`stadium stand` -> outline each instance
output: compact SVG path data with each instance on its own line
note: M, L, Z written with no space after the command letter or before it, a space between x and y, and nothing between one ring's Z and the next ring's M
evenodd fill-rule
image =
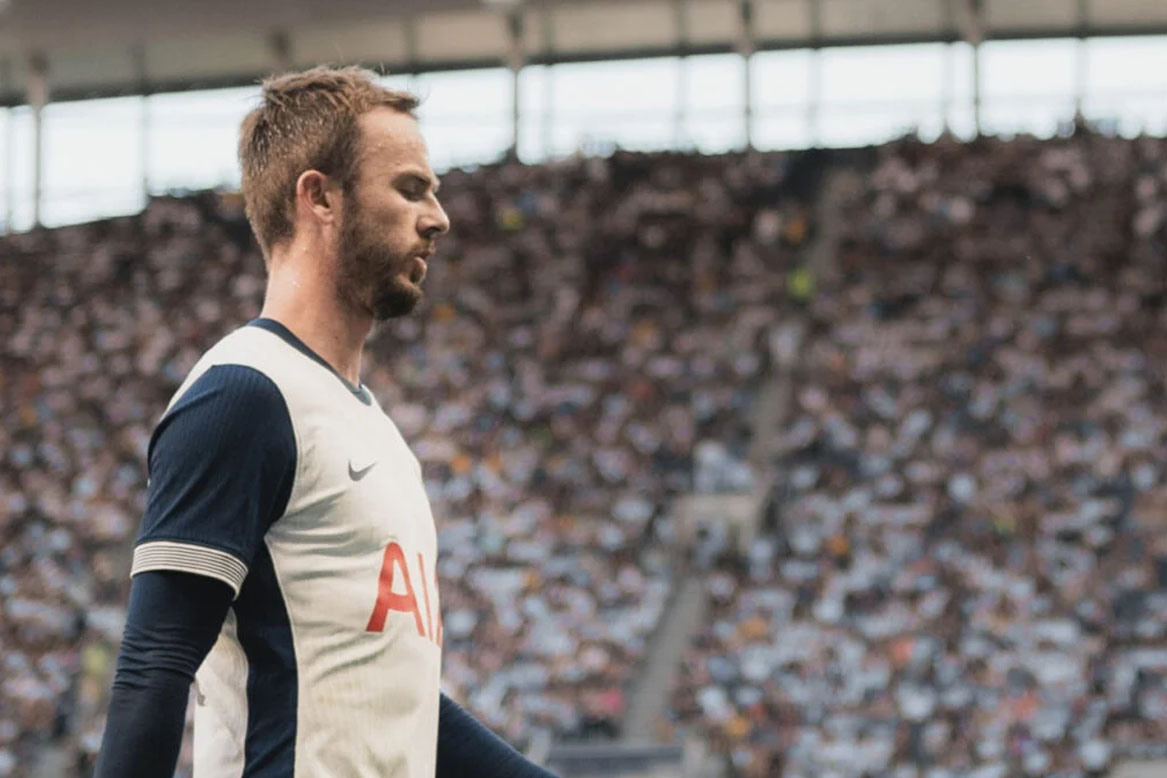
M1095 776L1108 771L1125 744L1167 740L1167 545L1165 541L1163 327L1167 144L1160 140L1127 141L1080 132L1066 139L891 144L881 149L871 172L843 171L840 252L807 310L807 335L790 379L796 402L777 447L783 485L770 509L768 537L742 556L727 548L709 578L715 614L689 660L674 698L676 722L701 722L741 776L923 776Z
M834 161L819 154L642 155L494 166L444 176L444 200L456 228L431 268L425 310L375 334L364 375L421 459L440 532L447 688L510 740L584 741L618 736L647 643L681 575L699 570L713 602L710 621L689 652L662 734L707 736L735 776L977 778L1012 775L1082 776L1108 770L1126 744L1167 739L1167 547L1165 543L1163 332L1167 143L1079 134L1055 141L904 142ZM128 581L126 552L142 507L144 451L152 424L200 351L259 311L263 268L234 195L155 198L141 216L0 238L1 403L0 454L0 776L16 776L48 742L75 748L82 775L97 746ZM743 550L714 530L686 549L670 511L679 496L742 492L771 477L778 483L756 540ZM765 473L751 466L753 403L774 370L774 333L792 316L805 326L788 381L793 399ZM811 268L801 263L821 226L811 215L818 184L828 173L841 184L837 255Z
M782 154L719 157L618 155L608 160L574 160L543 167L505 166L446 176L447 208L459 227L427 281L429 307L423 315L394 323L375 336L365 374L421 459L440 528L447 686L489 724L520 745L542 730L561 740L616 736L625 707L625 688L667 598L673 576L669 527L662 514L673 495L691 490L694 448L715 448L701 488L731 488L750 479L741 453L749 435L741 420L766 365L759 355L794 248L806 238L805 186L791 186L799 167ZM258 311L263 266L249 239L237 198L205 195L186 199L157 198L140 217L5 237L1 318L12 335L0 385L6 409L3 504L6 674L0 731L0 775L11 775L43 741L77 731L83 764L94 755L127 585L125 552L142 506L143 458L150 427L199 351Z

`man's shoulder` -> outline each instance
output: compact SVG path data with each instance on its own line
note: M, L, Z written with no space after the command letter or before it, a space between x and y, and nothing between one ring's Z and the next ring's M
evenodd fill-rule
M180 407L205 404L213 400L213 404L220 413L230 409L232 415L246 418L250 415L269 415L271 406L285 406L282 393L273 380L261 370L251 365L235 363L213 364L200 374L171 406L172 410Z
M202 355L192 372L193 373L202 365L204 370L217 365L242 365L267 373L273 364L287 359L290 355L279 337L260 327L249 324L238 328L223 337Z
M234 386L247 393L258 391L266 395L274 387L278 393L281 380L281 365L288 357L279 340L261 328L245 325L225 335L199 358L171 399L167 410L174 408L196 387L205 388L210 384L224 390ZM267 378L267 382L257 381L253 378L256 372ZM239 368L229 370L219 368Z

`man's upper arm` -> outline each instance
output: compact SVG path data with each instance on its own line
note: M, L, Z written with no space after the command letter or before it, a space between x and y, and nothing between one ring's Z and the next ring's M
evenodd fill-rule
M238 594L249 566L268 528L285 510L296 472L296 443L290 416L282 394L272 380L252 367L219 364L200 376L163 418L151 438L146 509L134 554L132 575L153 570L174 570L199 574L225 582Z

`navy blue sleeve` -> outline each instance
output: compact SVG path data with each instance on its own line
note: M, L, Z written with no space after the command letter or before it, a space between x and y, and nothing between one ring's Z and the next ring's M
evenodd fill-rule
M189 690L194 674L218 636L233 595L230 586L213 578L183 572L151 571L133 578L126 623L95 778L172 778L181 746Z
M265 533L286 508L296 470L296 444L290 416L282 394L269 378L253 368L239 365L221 365L210 368L191 385L158 425L150 442L147 504L134 555L132 575L152 570L177 570L215 578L231 586L236 596Z
M557 778L554 774L534 764L477 720L455 702L443 693L440 700L436 778L547 778Z

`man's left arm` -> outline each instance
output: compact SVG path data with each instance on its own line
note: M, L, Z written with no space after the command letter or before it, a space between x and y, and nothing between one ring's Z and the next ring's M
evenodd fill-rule
M531 762L442 692L440 702L436 778L556 778L555 774Z

